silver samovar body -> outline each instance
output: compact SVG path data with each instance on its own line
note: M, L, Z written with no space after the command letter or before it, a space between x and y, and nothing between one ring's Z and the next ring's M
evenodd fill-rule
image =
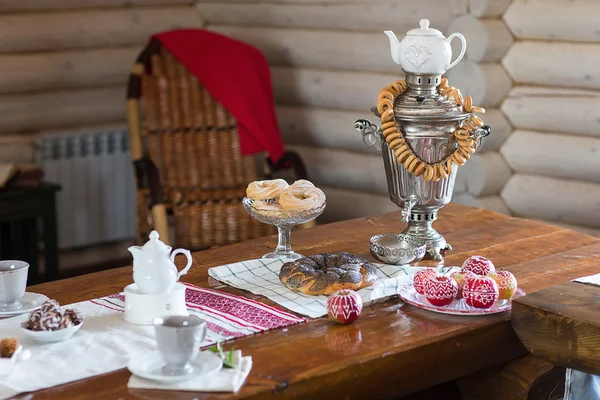
M400 64L404 60L403 68L408 89L396 98L393 105L394 117L406 143L421 160L431 163L436 163L446 160L458 146L454 133L469 116L458 103L437 92L437 87L441 82L443 70L436 73L420 73L403 59L403 54L409 54L408 51L393 59ZM386 142L378 126L365 119L361 119L355 122L355 128L361 132L366 145L380 149L383 159L390 199L402 209L402 222L408 222L408 226L402 233L425 241L428 255L435 260L443 260L442 250L452 250L445 238L433 228L432 224L437 218L438 211L451 201L458 169L458 165L453 165L452 173L436 182L434 180L426 181L423 175L418 177L408 172L403 164L398 163L397 158ZM477 143L490 133L490 128L485 126L476 130L475 137ZM393 55L396 50L390 34L386 32L390 37ZM380 116L377 110L373 108L375 115Z

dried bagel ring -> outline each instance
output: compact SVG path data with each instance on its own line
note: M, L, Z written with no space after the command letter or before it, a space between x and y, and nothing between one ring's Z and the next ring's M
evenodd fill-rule
M470 152L465 149L466 148L459 147L457 150L457 152L461 155L467 160L469 160L471 155Z
M383 136L386 137L394 133L398 133L399 135L398 127L396 126L392 126L382 131Z
M402 93L403 91L399 84L396 82L392 82L388 87L393 89L396 95L398 95Z
M439 167L441 178L444 179L448 178L449 175L447 170L446 163L443 162L439 164Z
M394 140L398 138L402 138L402 137L398 131L390 133L386 136L385 137L386 142L389 143Z
M390 91L386 89L384 89L379 93L377 101L379 102L380 101L383 99L387 99L393 101L394 101L396 96Z
M412 151L409 149L407 149L398 156L397 159L399 164L403 164L407 157L412 154Z
M388 109L393 109L393 104L392 100L386 98L379 101L377 105L377 109L380 114L383 114L384 111Z
M483 126L483 120L475 115L471 115L470 119L473 123L479 127Z
M390 121L385 123L380 126L380 130L383 131L388 128L392 127L393 126L397 126L397 125L395 121Z
M475 148L472 146L459 146L459 148L463 153L472 154L475 152Z
M426 169L427 164L424 162L419 160L419 161L416 166L413 173L415 177L418 177L422 175Z
M389 148L393 150L397 148L404 143L404 139L402 138L398 138L394 140L392 140L389 144Z
M477 125L472 121L470 120L466 120L464 121L463 122L463 127L465 127L469 129L470 130L475 130L477 129Z
M381 115L381 121L385 123L386 122L392 121L394 116L394 113L392 109L388 109L383 113Z
M448 86L448 79L446 78L442 78L439 85L437 87L438 90L442 89Z
M416 168L420 161L418 157L416 156L415 155L413 159L407 168L408 172L414 174Z
M440 166L439 164L435 164L433 170L434 168L434 174L433 181L438 183L441 178Z
M465 164L466 160L466 159L459 151L455 151L452 156L452 158L453 162L459 166L463 166Z
M408 171L408 168L415 159L416 157L412 152L406 159L404 162L404 166Z
M454 100L455 100L458 105L462 105L464 100L462 95L459 89L456 89L453 93Z
M466 139L461 139L457 141L460 147L472 147L474 144L474 140L473 138L470 138Z
M446 169L448 173L448 175L451 175L453 170L453 162L452 157L449 157L446 161Z
M476 107L474 106L471 110L472 113L476 113L485 114L485 108L481 107Z
M408 145L405 143L398 148L394 150L394 154L396 158L401 154L408 149L409 149Z
M456 131L455 129L454 136L458 139L466 139L470 137L469 132L468 132L464 129L457 129Z
M395 82L400 88L402 93L403 92L406 90L407 84L405 80L399 80Z
M463 110L466 112L471 112L473 105L471 96L466 96L464 99L463 106Z
M442 89L442 93L446 95L451 92L455 90L456 88L452 86L449 86Z
M424 173L424 177L425 181L430 181L433 179L434 173L433 166L431 165L427 165Z

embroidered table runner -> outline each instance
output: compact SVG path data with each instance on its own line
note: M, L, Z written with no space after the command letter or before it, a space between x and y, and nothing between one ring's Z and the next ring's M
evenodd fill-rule
M133 325L123 320L124 297L121 293L97 299L73 304L67 307L79 310L84 315L84 325L71 339L61 342L46 344L38 343L24 336L20 329L20 324L27 319L27 314L0 321L0 337L16 337L32 354L31 358L16 365L12 373L0 379L0 399L8 398L20 393L38 390L114 371L125 367L130 359L146 352L157 350L153 327ZM186 300L189 313L207 321L207 335L202 345L207 346L223 340L241 337L268 330L287 326L305 321L305 319L246 298L186 284Z
M276 259L256 259L210 268L208 272L210 276L231 286L264 296L284 307L297 313L315 318L328 314L326 306L328 297L324 295L314 296L293 291L286 287L279 279L279 272L284 262ZM365 305L397 295L398 284L410 281L415 273L421 269L417 267L389 265L385 264L374 264L377 268L379 279L374 285L357 291Z

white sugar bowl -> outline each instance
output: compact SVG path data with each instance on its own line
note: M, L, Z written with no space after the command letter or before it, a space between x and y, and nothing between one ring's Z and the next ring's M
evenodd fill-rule
M410 30L400 42L395 34L389 30L384 32L390 40L391 52L392 57L395 63L401 66L404 71L416 74L442 74L456 65L460 62L464 55L466 50L466 40L462 34L458 33L453 33L447 38L437 29L429 28L430 21L423 18L420 22L420 28ZM459 38L462 43L461 51L457 58L451 62L452 55L452 51L450 43L453 38Z

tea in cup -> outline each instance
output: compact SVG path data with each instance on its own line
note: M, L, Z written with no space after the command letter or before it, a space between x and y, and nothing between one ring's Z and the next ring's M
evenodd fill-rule
M29 264L23 261L11 260L0 261L0 311L9 311L21 309L22 305L19 300L24 296L26 290Z

